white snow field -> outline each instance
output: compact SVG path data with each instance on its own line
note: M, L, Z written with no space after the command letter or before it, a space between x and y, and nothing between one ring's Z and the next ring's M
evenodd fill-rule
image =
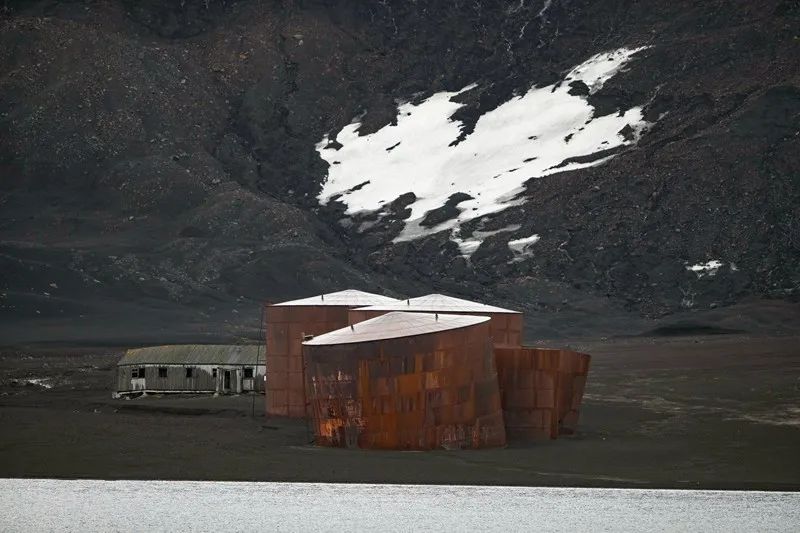
M318 197L320 204L326 204L335 196L346 205L346 214L379 210L404 193L413 192L418 199L410 206L411 214L396 242L414 239L443 230L453 230L452 237L467 258L481 244L478 236L463 241L458 232L459 223L500 211L525 200L517 198L528 179L601 164L614 156L591 158L587 161L562 163L569 158L588 156L605 150L636 143L648 124L642 117L642 107L633 107L622 112L598 117L584 95L569 95L570 82L581 80L595 93L641 49L623 48L594 56L570 71L560 85L533 88L480 117L473 132L455 146L449 146L460 135L463 124L450 118L463 105L451 101L452 97L475 87L470 85L456 92L440 92L417 104L407 103L400 105L396 125L388 125L373 134L358 136L359 122L353 122L336 134L335 138L342 146L337 151L327 134L315 148L330 165L327 178ZM428 211L439 208L456 192L466 193L474 198L458 204L460 215L431 228L425 228L419 224ZM628 141L619 133L626 125L632 127L633 135Z

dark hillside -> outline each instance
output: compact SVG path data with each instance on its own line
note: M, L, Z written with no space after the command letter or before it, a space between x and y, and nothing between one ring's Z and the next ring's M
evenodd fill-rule
M0 344L55 341L136 343L167 339L236 337L256 334L260 302L351 287L396 295L443 291L525 309L542 336L638 333L655 327L649 319L745 330L763 325L757 311L743 313L767 298L778 329L795 325L800 278L800 9L797 1L629 1L531 0L461 2L355 1L88 0L84 1L4 1L0 9ZM570 69L600 51L648 45L631 64L586 98L601 116L641 105L650 130L605 164L528 180L521 204L462 226L461 235L519 225L515 233L490 235L467 261L446 232L392 245L403 223L362 213L342 221L341 204L319 207L316 197L329 169L314 145L361 115L361 135L377 131L396 119L398 100L418 100L478 82L453 118L463 121L465 137L482 115L531 87L558 83ZM534 253L520 261L512 260L508 239L540 234ZM686 269L714 259L722 264L709 275ZM401 215L409 198L399 198L392 207Z

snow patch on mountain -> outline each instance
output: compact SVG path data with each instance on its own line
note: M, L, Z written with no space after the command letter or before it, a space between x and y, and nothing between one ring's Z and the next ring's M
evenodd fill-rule
M518 262L531 255L532 251L531 249L532 245L539 241L541 237L537 234L527 237L511 240L508 242L508 246L514 255L514 257L511 262Z
M450 118L463 104L452 101L453 97L474 88L475 83L455 92L439 92L421 102L400 104L396 122L368 135L359 135L360 122L353 122L331 137L327 135L315 146L321 157L330 164L327 177L317 198L322 205L336 199L345 204L347 214L378 210L404 193L413 192L417 199L409 206L411 213L395 242L411 240L443 230L451 230L453 240L460 239L457 230L462 222L491 214L524 202L520 196L528 179L601 164L615 156L610 150L636 143L647 126L640 106L605 116L596 116L585 94L570 94L572 82L583 82L594 93L643 48L631 49L623 48L594 56L571 70L561 83L544 87L533 87L524 94L515 97L479 118L472 133L459 143L452 145L462 131L462 124ZM442 207L453 194L461 192L472 197L457 204L458 215L430 227L421 224L428 212ZM476 248L475 243L461 240L462 253L469 254Z
M517 224L513 224L497 230L483 231L479 230L473 231L471 236L466 238L460 237L460 228L455 228L451 234L451 240L458 245L462 256L466 258L470 258L472 254L476 251L487 237L503 233L511 232L519 230L521 226Z
M705 263L700 263L690 266L686 266L686 269L696 274L700 278L707 276L711 277L715 276L718 271L723 265L724 263L719 260L711 260Z

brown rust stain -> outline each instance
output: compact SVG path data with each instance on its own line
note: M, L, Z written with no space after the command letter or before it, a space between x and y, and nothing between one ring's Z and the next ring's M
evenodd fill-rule
M566 350L542 348L520 347L516 348L495 348L495 355L498 371L498 376L507 430L509 437L525 439L554 439L561 435L574 433L577 427L580 409L589 368L590 355Z
M319 443L324 445L411 449L487 447L505 440L505 436L524 439L551 439L576 431L590 360L590 355L565 350L522 347L523 315L507 313L489 313L489 323L450 332L352 345L307 348L304 356L302 341L304 335L318 335L382 315L387 311L370 311L342 306L268 306L266 310L267 352L267 414L312 418ZM488 359L502 406L502 416L496 419L484 413L481 406L492 405L492 392L484 398L480 375L466 361L474 358L475 344L493 344L494 352ZM326 350L335 354L326 361L313 355ZM471 341L460 343L454 339L466 330ZM497 435L497 425L505 427L501 440ZM425 338L439 336L436 342ZM449 313L472 315L481 313Z
M489 339L489 323L483 323L468 327L417 336L343 345L303 347L309 371L309 394L316 443L324 446L420 450L441 448L454 449L503 446L506 441L496 369Z
M348 326L348 307L342 306L267 306L265 311L265 328L267 340L266 359L266 391L265 398L267 415L302 418L310 415L305 388L306 379L302 350L303 335L318 335Z

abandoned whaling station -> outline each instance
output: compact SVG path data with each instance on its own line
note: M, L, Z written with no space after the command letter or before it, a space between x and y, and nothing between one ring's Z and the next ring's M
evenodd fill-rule
M328 446L391 449L478 448L504 446L508 436L525 439L553 439L575 431L589 368L590 355L570 351L523 346L523 316L519 312L437 294L402 300L349 290L266 306L265 313L267 385L265 402L267 414L311 419L316 444Z
M316 445L337 447L410 450L490 448L504 446L509 438L524 440L554 439L576 431L591 356L568 350L523 346L523 313L439 294L401 300L355 290L346 290L264 306L265 344L248 346L218 345L162 346L129 350L118 364L117 391L119 395L172 392L229 394L264 393L266 417L279 416L309 420Z

